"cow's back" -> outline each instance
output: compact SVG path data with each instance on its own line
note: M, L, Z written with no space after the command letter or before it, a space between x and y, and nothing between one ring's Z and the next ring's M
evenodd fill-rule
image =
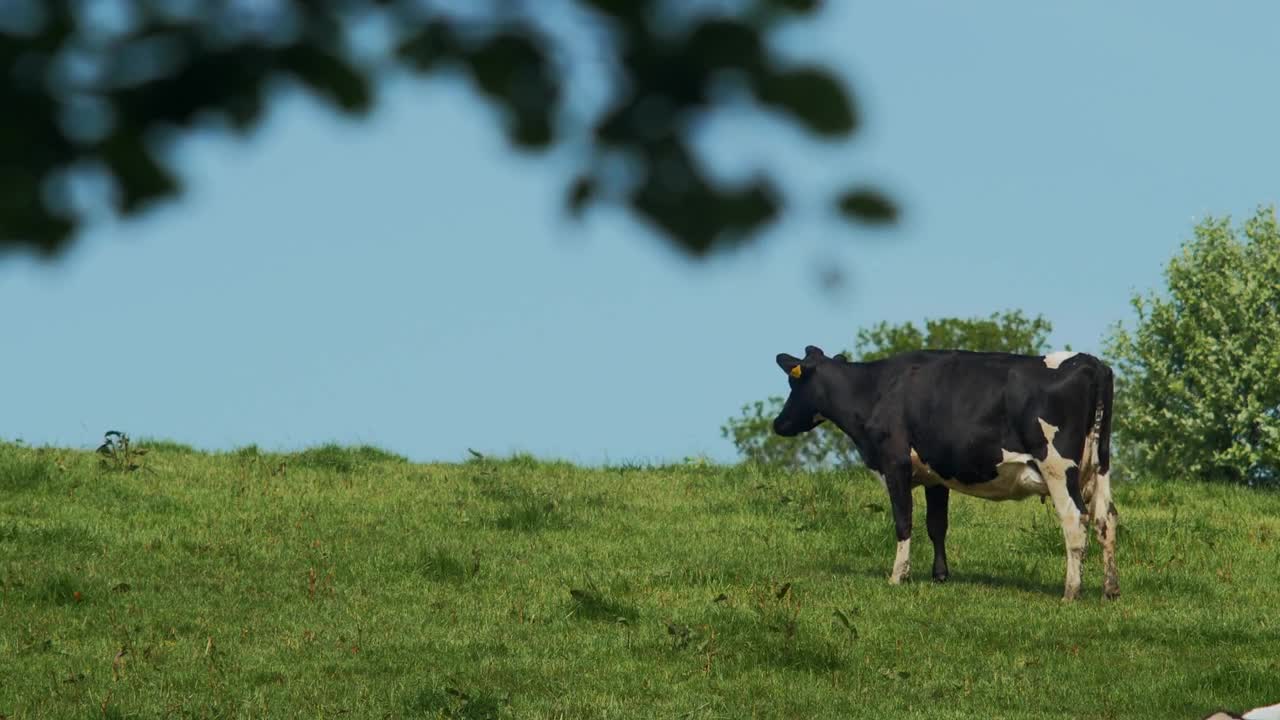
M1047 362L1043 356L959 351L919 351L880 361L881 400L900 412L912 452L938 476L966 485L992 482L1008 454L1041 454L1045 441L1039 419L1055 425L1087 421L1077 417L1079 408L1097 402L1091 399L1101 362L1085 353Z

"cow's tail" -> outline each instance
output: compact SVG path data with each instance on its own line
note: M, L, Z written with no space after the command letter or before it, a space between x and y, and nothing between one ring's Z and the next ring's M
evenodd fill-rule
M1102 474L1110 473L1110 460L1114 383L1114 374L1110 367L1103 362L1099 361L1101 376L1097 396L1096 423L1098 438L1098 472Z

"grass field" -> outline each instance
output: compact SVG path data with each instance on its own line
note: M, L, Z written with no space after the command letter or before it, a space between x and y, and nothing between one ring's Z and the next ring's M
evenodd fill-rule
M917 501L916 583L898 588L887 585L894 543L886 499L878 483L858 473L794 475L713 466L589 469L519 459L448 465L414 465L376 450L327 447L291 455L200 453L156 443L137 472L103 470L92 453L0 445L0 717L617 718L1199 718L1220 706L1241 709L1280 701L1280 494L1183 483L1117 484L1122 597L1103 602L1096 540L1087 558L1084 600L1068 605L1060 600L1065 551L1048 505L952 498L949 584L931 584L922 503Z

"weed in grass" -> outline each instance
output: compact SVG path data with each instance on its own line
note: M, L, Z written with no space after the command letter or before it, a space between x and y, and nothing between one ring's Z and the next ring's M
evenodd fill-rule
M857 641L859 634L856 626L850 618L857 613L856 608L847 612L837 607L833 612L833 617L848 633L851 641Z
M100 455L99 466L104 470L118 472L132 472L143 468L141 458L148 453L148 449L132 444L128 435L120 431L110 430L105 433L103 442L95 451Z

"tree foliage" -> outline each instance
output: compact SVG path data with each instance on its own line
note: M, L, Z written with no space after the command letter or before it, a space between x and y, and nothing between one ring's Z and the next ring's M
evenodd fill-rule
M1045 354L1052 324L1041 316L1029 318L1018 309L985 317L925 319L923 329L911 322L894 325L884 322L857 331L854 351L842 353L847 357L866 362L909 351L925 349L952 349L1011 352L1035 355ZM830 423L824 423L811 432L789 438L777 436L772 431L772 420L781 410L786 398L773 395L767 399L744 405L739 416L729 419L721 428L723 436L731 440L745 461L794 469L812 469L852 463L857 459L856 449L845 435Z
M1203 220L1166 267L1167 293L1136 295L1131 299L1138 318L1132 329L1117 324L1107 343L1107 352L1118 370L1120 407L1115 416L1118 442L1128 455L1128 464L1144 474L1262 484L1280 483L1280 234L1274 208L1261 209L1238 230L1232 229L1229 218Z
M741 242L777 216L786 202L767 170L742 182L719 179L694 151L691 138L701 119L719 108L742 108L745 99L827 141L853 134L860 120L852 93L829 67L784 60L770 41L789 20L813 13L818 0L758 0L700 5L672 0L583 0L453 3L450 11L429 0L358 0L207 3L155 0L85 3L78 0L12 0L0 15L0 185L0 250L20 248L52 255L65 248L85 221L68 198L67 178L94 171L110 181L114 211L127 216L178 193L182 183L163 152L166 143L212 121L244 133L257 125L281 80L305 86L343 114L364 115L375 103L378 78L397 67L421 74L460 73L503 118L508 139L517 149L540 150L567 143L579 151L581 164L565 182L565 205L575 214L600 203L626 207L678 247L697 257L718 245ZM566 76L577 46L595 39L592 57L613 93L600 108L581 117L567 101ZM892 220L897 210L880 192L855 183L831 190L830 205L847 217L874 222ZM357 41L357 28L386 28L391 37L385 46Z
M854 356L863 361L875 360L903 352L931 348L1006 352L1033 355L1043 354L1047 349L1048 336L1052 330L1052 323L1040 316L1029 318L1018 309L1001 313L994 313L988 317L925 319L923 331L912 322L894 325L883 322L871 327L859 330L856 337Z

